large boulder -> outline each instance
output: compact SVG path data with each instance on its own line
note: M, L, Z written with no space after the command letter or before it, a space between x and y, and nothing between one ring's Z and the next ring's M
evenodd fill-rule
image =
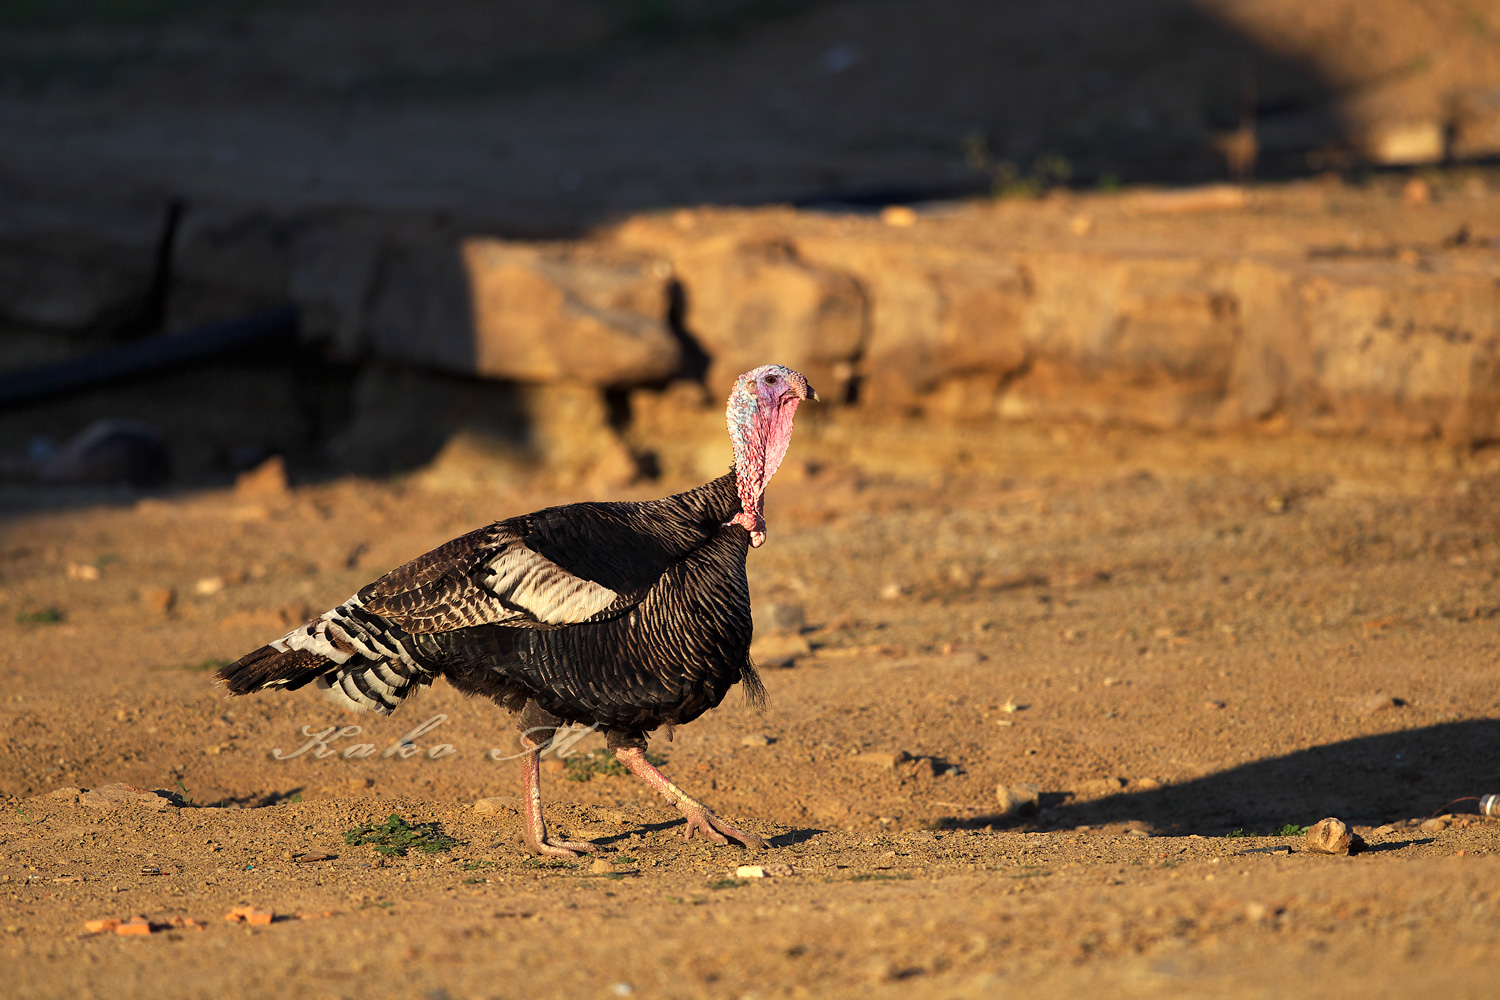
M676 373L682 360L679 343L667 326L669 265L656 258L578 244L520 244L491 239L470 238L462 244L462 257L472 294L473 372L484 376L536 382L568 382L607 386L662 380Z

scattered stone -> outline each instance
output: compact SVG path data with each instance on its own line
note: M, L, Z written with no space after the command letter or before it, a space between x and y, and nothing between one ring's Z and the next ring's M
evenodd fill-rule
M122 921L116 918L101 919L89 920L85 922L85 928L88 933L96 934L103 932L113 932L121 925Z
M327 918L335 915L335 911L331 910L315 913L297 911L293 914L297 920L307 920Z
M79 789L78 801L81 805L109 810L114 810L127 806L142 806L158 811L163 811L175 803L169 793L158 790L148 790L121 783L114 783L89 790Z
M1415 206L1424 206L1430 204L1432 200L1432 190L1430 185L1427 181L1420 177L1413 176L1406 181L1402 189L1402 200L1405 204Z
M1125 787L1126 783L1125 779L1117 777L1105 777L1081 782L1078 791L1091 796L1112 794L1119 791Z
M769 745L775 740L763 733L752 733L742 737L740 742L743 747L761 747Z
M753 878L780 877L787 877L794 874L794 870L790 864L782 863L769 863L760 865L743 865L738 867L735 872L735 877L744 879Z
M937 766L935 762L931 757L922 756L912 759L911 764L911 770L914 776L936 777L937 773Z
M1152 791L1162 789L1163 783L1153 778L1146 777L1134 780L1131 784L1132 789L1138 791Z
M1446 830L1451 824L1451 818L1447 817L1435 817L1427 820L1421 823L1419 829L1425 832L1440 832Z
M66 568L66 576L69 580L90 582L97 581L101 578L101 571L97 566L90 564L70 563Z
M1120 678L1111 676L1103 679L1102 683L1104 687L1111 687L1120 685L1124 682Z
M473 809L476 813L485 814L492 814L509 811L518 808L520 804L520 798L513 796L496 796L481 799L475 802Z
M896 600L902 597L906 591L900 584L892 582L883 586L879 593L880 598L884 600Z
M194 585L194 592L201 596L211 596L219 593L225 588L225 582L223 578L218 576L200 578Z
M1370 715L1396 708L1404 707L1407 703L1402 699L1381 694L1376 694L1363 699L1359 704L1359 709L1362 714Z
M1178 189L1142 191L1128 196L1125 203L1131 211L1147 214L1185 214L1216 211L1231 211L1244 209L1248 203L1248 196L1244 187L1230 184L1210 184Z
M805 612L802 605L788 603L768 602L757 604L753 610L753 626L755 634L762 635L770 633L799 633L806 627Z
M616 871L616 866L609 860L603 857L594 859L590 865L590 872L596 874L607 874Z
M270 499L283 496L288 492L289 483L284 461L280 455L273 455L254 468L240 474L235 480L234 491L236 497L243 499Z
M122 936L147 936L151 934L153 929L149 920L144 915L137 915L115 926L115 933Z
M1023 783L1012 785L997 785L996 795L1000 815L1005 816L1027 815L1035 813L1039 807L1040 791L1038 784Z
M911 207L903 205L891 205L885 207L880 214L880 219L885 225L896 228L906 228L915 225L918 219L917 213Z
M1375 828L1370 831L1372 836L1387 836L1395 834L1397 831L1395 827L1387 824Z
M73 787L60 787L47 794L49 798L67 800L76 803L84 789Z
M1364 841L1343 822L1333 817L1327 817L1309 828L1305 837L1306 848L1309 852L1332 855L1348 855L1356 853L1365 847Z
M854 755L852 759L856 762L881 767L892 770L898 765L912 759L907 752L900 750L894 751L868 751Z
M1203 707L1208 710L1220 710L1225 708L1226 704L1223 700L1211 699L1203 702Z
M149 865L145 865L140 868L139 874L143 876L157 876L161 874L161 870L159 866Z
M191 917L175 916L169 922L169 927L180 929L188 929L202 931L206 926Z
M1424 121L1387 121L1376 124L1365 139L1366 152L1375 162L1385 165L1409 165L1437 163L1443 159L1446 151L1446 130L1442 122L1428 120Z
M262 926L271 924L275 918L272 911L258 908L247 905L241 905L233 908L225 917L226 922L235 923L243 923L255 926Z
M311 863L325 861L334 859L338 856L329 853L321 852L309 852L294 856L293 860L297 863Z
M168 614L176 603L176 594L173 589L164 587L147 587L140 590L141 600L150 608L160 614Z
M135 487L157 487L170 479L171 465L165 438L157 428L138 421L119 419L103 419L90 424L41 467L39 478L43 483L74 485L127 485Z
M1024 710L1029 707L1028 705L1020 704L1009 698L1001 707L1002 711L1008 714L1013 714Z
M758 666L777 667L792 667L798 659L811 654L811 648L807 640L800 635L792 634L773 634L756 639L752 644L750 651L751 658Z

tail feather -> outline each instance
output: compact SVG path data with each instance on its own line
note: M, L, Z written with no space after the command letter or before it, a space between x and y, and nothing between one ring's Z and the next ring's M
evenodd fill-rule
M293 691L312 682L332 700L345 708L389 715L416 686L431 683L434 675L407 650L408 635L384 619L363 610L357 596L273 642L250 653L217 672L231 693L238 695L275 687Z
M245 694L275 686L290 690L298 690L335 666L330 660L311 651L298 649L288 650L277 649L274 645L265 645L219 670L217 675L234 695Z

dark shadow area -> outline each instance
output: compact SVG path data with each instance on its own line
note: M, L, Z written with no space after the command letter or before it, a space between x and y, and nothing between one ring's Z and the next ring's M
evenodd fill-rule
M1037 817L980 816L945 821L943 825L959 828L1099 825L1139 821L1162 833L1220 836L1235 830L1265 835L1287 824L1308 825L1330 815L1351 823L1374 824L1435 814L1458 799L1491 792L1500 772L1500 720L1476 720L1350 740L1253 763L1164 788L1080 802L1070 793L1044 795L1042 808L1051 812L1040 825Z
M630 213L690 205L787 203L842 212L952 197L1040 197L1051 189L1281 177L1365 166L1344 110L1362 84L1331 80L1318 61L1328 42L1234 25L1206 0L1085 0L1049 5L1010 0L660 0L650 2L437 0L419 8L389 0L283 3L276 0L86 0L0 5L0 92L8 135L0 160L0 372L247 316L290 300L303 308L300 344L261 348L4 410L0 424L0 479L24 481L26 461L105 417L157 424L172 443L173 488L226 483L257 456L283 455L297 480L409 471L428 463L458 427L524 448L532 430L517 379L475 329L473 278L456 249L468 233L521 238L579 236ZM703 379L713 360L691 326L687 288L668 280L661 324L679 348L678 378ZM1420 78L1424 65L1372 67L1369 86ZM607 401L616 425L630 417L618 394ZM845 384L845 402L859 400L858 376Z

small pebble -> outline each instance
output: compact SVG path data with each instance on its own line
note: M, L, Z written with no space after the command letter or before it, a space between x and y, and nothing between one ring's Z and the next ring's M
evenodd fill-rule
M997 785L996 797L1000 815L1006 816L1031 814L1036 812L1039 806L1040 790L1036 784L1024 783L1012 785Z
M904 751L898 750L896 751L870 751L857 754L851 758L856 762L881 767L893 770L899 764L911 759L910 755Z
M164 587L146 587L141 590L141 600L148 607L160 614L166 614L170 612L176 601L176 594L172 589Z
M763 733L753 733L743 736L740 741L740 744L745 747L761 747L769 745L775 740Z
M612 862L605 858L597 858L592 861L589 870L595 874L607 874L615 871L616 867Z

